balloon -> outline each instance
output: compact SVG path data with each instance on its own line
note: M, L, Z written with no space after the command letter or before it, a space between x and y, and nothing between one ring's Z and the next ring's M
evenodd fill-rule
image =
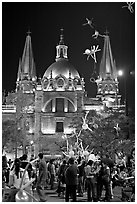
M69 153L69 156L72 156L70 157L74 156L74 151L71 150Z
M16 195L15 198L16 202L29 202L29 197L25 191L23 190L19 190Z
M88 49L86 49L85 52L85 54L90 54L90 50Z
M90 155L89 154L89 153L86 149L84 152L85 157L86 156Z
M82 127L84 130L88 129L88 124L83 124Z
M88 158L88 160L96 161L96 158L94 154L90 154Z

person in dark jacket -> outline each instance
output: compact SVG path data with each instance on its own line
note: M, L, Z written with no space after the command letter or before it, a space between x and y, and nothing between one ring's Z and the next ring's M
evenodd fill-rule
M68 166L67 165L66 160L63 160L63 162L60 166L58 172L58 188L56 192L58 193L58 195L59 197L61 193L64 194L65 190L65 172Z
M50 188L51 190L54 189L55 173L56 175L55 171L55 168L54 161L52 158L49 163L47 169L48 167L48 172L50 176Z
M111 196L110 180L110 169L108 165L102 162L101 164L101 168L99 173L97 181L98 181L97 184L97 193L98 201L102 200L101 198L103 186L105 187L105 199L104 197L103 201L110 202Z
M69 196L72 196L73 202L76 202L76 195L77 179L78 169L76 164L74 164L74 158L71 157L69 160L69 166L66 170L65 175L66 189L65 202L69 202Z
M46 202L46 196L45 198L44 188L47 177L47 174L48 170L47 169L47 165L43 158L43 154L41 153L38 154L39 160L39 174L37 180L37 184L35 185L37 185L36 189L41 202Z
M32 165L28 162L27 158L28 160L28 158L27 154L23 154L22 158L21 156L20 158L21 164L21 168L25 169L28 164L27 172L28 170L29 180L32 176Z
M85 162L83 159L80 164L78 166L79 173L78 178L78 194L79 196L83 196L84 187L84 183L85 169L84 170L85 166Z

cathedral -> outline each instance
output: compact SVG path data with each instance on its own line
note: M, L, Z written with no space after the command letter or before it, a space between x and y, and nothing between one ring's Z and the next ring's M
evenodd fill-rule
M95 98L88 98L86 93L84 80L75 68L69 61L68 52L67 53L68 46L65 44L63 32L61 31L58 44L56 47L56 52L55 61L46 69L42 78L37 78L35 65L32 48L31 38L30 34L27 35L22 57L19 63L16 84L16 89L14 93L9 93L2 107L2 117L3 121L16 119L18 128L22 130L25 136L24 145L28 145L29 141L34 146L33 150L36 155L39 150L47 154L59 154L59 150L56 143L61 141L63 135L71 135L74 130L70 126L73 117L82 116L83 111L95 110L100 111L106 107L115 109L121 106L121 96L119 92L116 66L112 54L109 35L107 33L104 37L104 46L102 50L102 56L99 69L99 76L95 81L97 85L97 94Z

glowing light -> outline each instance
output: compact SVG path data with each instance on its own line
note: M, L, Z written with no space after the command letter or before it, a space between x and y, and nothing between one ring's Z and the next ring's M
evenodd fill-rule
M29 133L32 134L33 132L32 128L31 130L30 128Z
M118 71L118 76L122 76L123 75L123 71L121 70Z
M33 141L32 139L30 142L30 143L32 146L34 142Z
M52 112L55 112L55 107L53 105L52 110Z
M76 89L78 90L82 90L81 84L79 87L78 85Z

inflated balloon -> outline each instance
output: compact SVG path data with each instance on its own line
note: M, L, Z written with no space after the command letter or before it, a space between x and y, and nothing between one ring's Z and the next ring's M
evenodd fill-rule
M83 129L86 130L88 129L88 124L84 123L82 126Z
M19 190L16 195L15 198L16 202L29 202L29 197L25 191L23 190Z
M91 51L88 49L86 49L84 54L90 54Z
M84 156L88 156L89 154L89 153L86 149L84 152Z
M88 160L96 161L96 156L94 154L90 154L88 158Z
M70 151L69 154L69 156L73 157L74 155L74 151Z

